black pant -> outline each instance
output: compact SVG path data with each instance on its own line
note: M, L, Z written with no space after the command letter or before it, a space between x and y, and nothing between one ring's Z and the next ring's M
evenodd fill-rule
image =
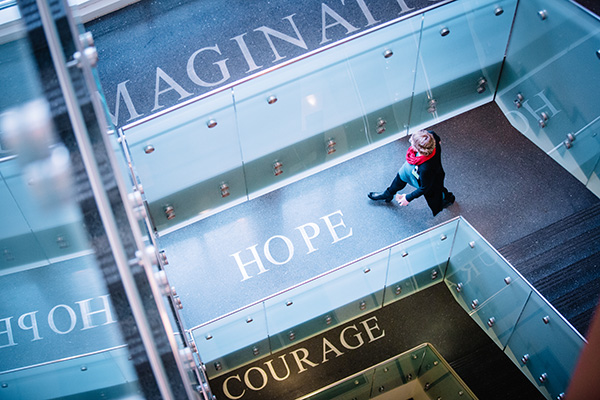
M400 178L400 176L398 172L395 177L390 186L386 189L384 193L388 198L392 198L396 193L404 188L408 184L405 182ZM451 197L451 193L449 193L448 189L443 186L442 189L442 200L448 199Z
M404 188L407 184L407 182L404 182L400 177L399 173L397 173L395 177L390 186L386 189L384 193L385 193L386 197L393 197L396 193Z

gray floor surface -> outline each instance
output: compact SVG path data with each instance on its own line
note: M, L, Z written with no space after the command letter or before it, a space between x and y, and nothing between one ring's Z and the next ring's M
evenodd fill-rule
M166 251L170 264L166 267L170 283L176 287L184 305L182 313L186 326L190 328L254 302L458 216L462 216L494 246L499 248L590 206L600 201L581 183L511 126L495 103L488 104L431 127L442 137L443 162L446 173L446 185L456 196L457 202L433 218L423 198L416 199L407 207L371 201L366 196L369 191L383 190L392 180L402 162L408 143L407 139L403 138L302 180L197 222L160 238L159 243Z

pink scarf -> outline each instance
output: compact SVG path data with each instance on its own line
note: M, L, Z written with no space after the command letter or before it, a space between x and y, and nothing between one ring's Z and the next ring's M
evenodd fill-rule
M406 160L410 165L418 165L422 164L430 159L435 155L436 151L435 147L434 150L430 155L424 156L421 155L419 156L416 155L417 151L411 146L407 149Z

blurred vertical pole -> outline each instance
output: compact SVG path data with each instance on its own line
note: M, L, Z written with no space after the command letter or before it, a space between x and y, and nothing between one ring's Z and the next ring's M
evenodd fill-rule
M596 309L594 317L586 336L588 342L582 351L566 394L566 399L573 400L583 400L600 399L600 381L599 377L600 365L600 304Z
M85 73L91 64L82 48L80 36L73 22L66 0L19 0L18 4L28 35L56 132L69 152L74 184L73 191L81 209L88 234L112 302L145 398L150 399L189 399L198 398L191 385L187 368L180 359L171 328L165 326L163 299L158 294L150 270L150 256L130 224L127 203L114 170L109 147L106 140L107 131L104 116L97 113L93 97L96 89L93 84L86 83Z

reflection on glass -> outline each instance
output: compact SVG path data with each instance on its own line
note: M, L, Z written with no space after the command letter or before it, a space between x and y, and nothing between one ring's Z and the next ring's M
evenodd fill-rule
M410 125L414 128L418 126L428 126L433 123L488 102L493 98L517 1L482 1L457 2L426 12L424 16ZM498 8L503 10L500 14Z
M133 400L144 398L137 384L137 377L129 358L127 348L117 348L54 363L45 364L6 374L0 373L0 380L3 384L1 391L3 399L52 399L70 396L110 399L121 399L125 398Z
M501 268L506 264L502 259L474 229L461 221L458 228L446 276L446 283L460 305L469 313L476 309L506 286L505 278L510 277L513 281L518 275L509 268Z
M94 396L106 398L141 398L136 374L126 348L103 276L91 249L83 216L72 190L74 184L71 160L79 154L70 154L56 133L48 105L44 99L36 65L23 28L17 23L15 37L3 36L0 48L0 74L2 78L2 94L0 98L0 229L0 380L0 398L5 399L48 399L69 396Z
M352 74L340 48L334 48L317 56L302 60L240 85L234 90L240 138L249 193L258 194L280 185L282 180L303 172L365 146L367 142L360 99L356 92Z
M398 134L404 134L408 128L417 54L419 40L420 24L405 23L399 23L357 39L348 44L345 48L355 82L367 120L367 130L371 142L387 139Z
M584 344L582 337L552 308L535 292L529 299L523 310L518 322L505 350L506 353L511 359L547 398L557 398L561 393L565 393L576 364L580 352Z
M583 183L587 184L592 176L600 160L600 114L596 119L581 129L566 138L564 143L548 154L553 158L573 175Z
M242 170L242 164L231 92L227 91L217 94L204 101L194 103L156 118L147 123L135 126L125 131L132 160L144 190L155 225L159 231L165 228L196 217L200 214L222 206L227 203L245 197L246 191Z
M263 302L246 308L241 311L213 322L190 330L202 359L206 366L208 377L213 378L233 369L240 367L256 359L270 354L271 350L269 346L266 315Z
M600 89L600 81L589 78L597 73L598 60L596 54L600 44L600 22L598 18L569 2L548 2L540 0L532 0L519 4L502 74L501 82L496 100L512 125L579 179L593 189L598 182L592 172L597 166L598 142L590 137L596 134L586 130L590 124L595 124L599 115L595 100ZM579 144L571 139L578 137L582 139Z
M456 229L459 221L455 220L417 236L390 249L390 260L386 284L385 305L398 300L441 281L444 275L449 258Z

